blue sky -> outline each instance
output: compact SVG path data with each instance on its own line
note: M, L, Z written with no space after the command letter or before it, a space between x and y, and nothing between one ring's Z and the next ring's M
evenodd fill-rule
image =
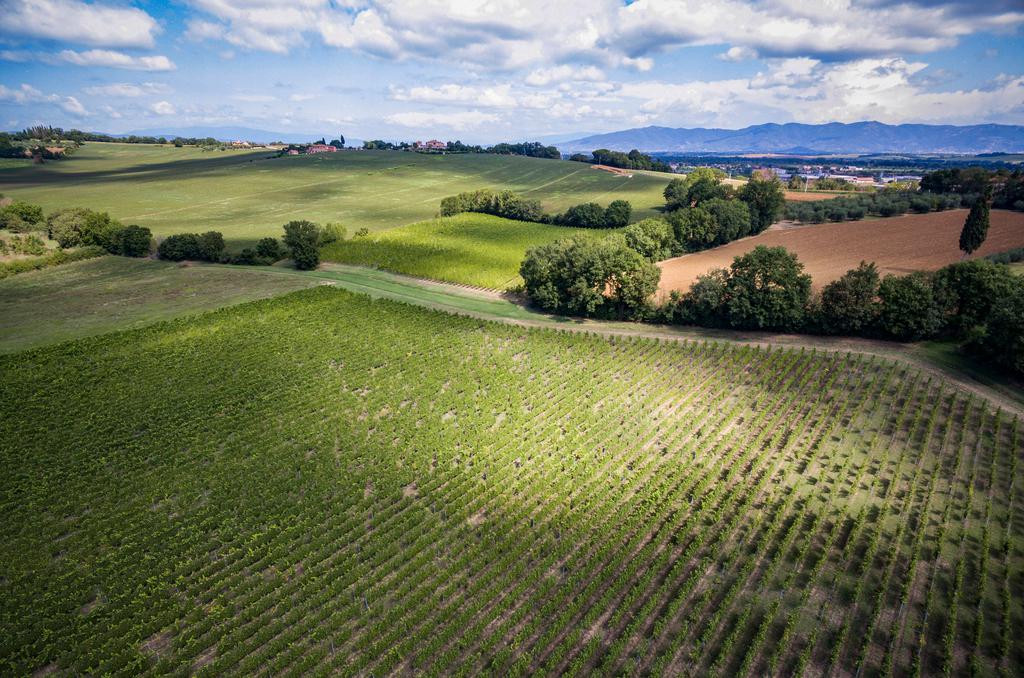
M196 126L240 126L361 138L415 139L428 137L483 142L607 131L647 125L737 127L766 122L884 121L965 124L984 122L1024 124L1024 3L1014 0L973 1L791 0L558 0L135 0L0 0L0 128L15 129L38 123L112 132Z

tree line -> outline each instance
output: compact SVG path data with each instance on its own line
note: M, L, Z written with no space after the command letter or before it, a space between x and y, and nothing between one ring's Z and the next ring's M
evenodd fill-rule
M538 200L525 198L511 191L505 190L495 192L488 189L480 189L442 198L438 216L446 217L465 212L485 213L510 219L582 228L621 228L628 224L632 214L632 207L629 202L621 199L614 200L605 207L593 202L572 206L562 213L552 214L546 213Z
M499 143L491 146L471 145L457 140L446 142L445 153L464 154L473 153L484 154L513 155L551 159L561 159L561 154L555 146L547 146L537 142ZM405 141L391 142L377 139L364 141L363 146L364 150L417 150L413 143Z
M671 168L668 164L653 158L649 155L641 153L638 149L633 149L627 153L620 152L607 149L598 149L593 151L589 157L584 154L577 153L570 156L569 160L596 164L625 169L646 170L665 172L671 172Z

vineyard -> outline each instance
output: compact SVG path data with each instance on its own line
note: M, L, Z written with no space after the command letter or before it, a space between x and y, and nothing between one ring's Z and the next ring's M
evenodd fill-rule
M899 363L860 355L592 336L493 324L320 287L199 316L0 358L0 540L0 673L64 671L89 674L318 675L832 675L1020 675L1024 670L1024 532L1021 468L1024 434L1016 417Z
M504 289L523 283L518 271L528 248L568 237L593 238L605 236L603 231L511 220L485 214L465 213L451 217L440 218L387 230L375 235L336 242L323 249L322 256L325 260L351 264L371 266L415 276L495 289Z

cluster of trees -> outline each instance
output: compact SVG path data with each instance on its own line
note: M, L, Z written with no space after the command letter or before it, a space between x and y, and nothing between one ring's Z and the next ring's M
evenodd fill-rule
M629 222L632 212L631 204L627 200L618 199L611 202L607 207L603 207L597 203L592 202L576 205L569 208L563 213L551 216L548 221L554 224L573 227L588 228L621 228L626 226Z
M634 149L626 153L604 149L598 149L593 151L590 157L579 153L571 155L569 159L573 161L586 162L625 169L648 170L670 172L671 168L668 164L653 158Z
M636 251L627 246L621 236L601 239L571 238L536 247L528 251L520 269L527 293L534 304L549 312L589 317L643 319L649 310L649 299L657 288L660 277L660 270Z
M345 238L346 230L341 224L331 223L321 226L307 220L297 220L285 224L283 239L264 237L252 248L246 248L236 255L227 253L223 235L216 231L201 233L186 233L169 236L159 243L157 252L160 258L171 261L191 260L244 265L270 265L287 257L291 258L299 270L313 270L320 264L319 248Z
M696 169L684 178L673 179L665 189L667 220L673 230L675 243L672 249L673 254L697 251L727 243L740 238L760 233L773 223L780 214L785 203L782 185L776 178L754 177L738 190L722 183L725 174L716 169L703 167Z
M886 217L899 216L909 212L924 213L958 208L964 205L973 203L977 198L976 194L968 197L953 193L938 193L906 191L894 188L887 188L880 191L839 197L827 200L802 202L790 202L786 204L785 215L787 219L808 223L838 222L863 219L868 215Z
M507 218L525 221L541 222L545 220L545 214L539 201L523 198L511 191L500 191L496 192L485 189L475 191L465 192L442 199L440 206L440 216L451 216L465 212L476 212L490 214Z
M14 201L0 208L0 227L15 233L45 233L48 238L56 241L61 248L97 246L112 254L134 257L145 256L149 254L152 237L150 229L135 225L125 225L108 214L83 208L65 208L57 210L45 216L40 206L21 201Z
M783 248L760 246L735 260L729 269L715 269L699 277L687 294L674 294L658 313L660 320L701 326L877 337L900 340L917 340L942 337L954 338L1000 364L1024 374L1024 278L1012 274L1007 267L983 259L960 262L931 273L916 272L903 276L889 275L881 278L874 263L864 263L824 287L819 296L811 295L811 279L795 255Z
M490 214L511 219L584 228L620 228L628 225L632 212L631 204L624 200L614 200L606 208L596 203L586 203L570 207L564 213L551 215L544 212L539 201L524 198L511 191L493 191L485 189L461 193L441 200L439 216L451 216L465 212L474 212Z
M952 193L962 197L964 204L972 204L979 196L990 195L992 207L1000 209L1011 209L1024 212L1024 173L1020 169L1011 171L1006 169L990 170L979 167L968 167L937 170L926 174L922 179L920 185L922 191L939 194Z

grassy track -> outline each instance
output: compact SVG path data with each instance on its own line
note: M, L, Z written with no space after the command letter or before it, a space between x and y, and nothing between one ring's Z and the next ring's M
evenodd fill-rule
M184 231L220 230L235 248L267 235L280 235L281 224L293 219L343 222L351 232L363 227L375 231L434 217L441 198L461 191L482 188L507 188L540 200L548 210L561 210L573 204L593 200L604 204L618 197L632 201L638 218L651 215L665 202L661 194L669 177L640 173L627 180L580 163L509 156L473 155L438 156L404 152L358 151L267 160L269 151L201 151L197 149L138 145L88 143L70 159L38 166L28 163L0 165L0 193L41 204L48 210L74 205L104 210L125 221L150 227L157 236Z
M1019 423L907 366L876 358L717 344L605 338L495 324L322 287L152 327L0 358L0 466L5 470L0 492L0 666L13 675L53 668L88 674L201 671L209 675L450 673L541 674L759 675L800 672L873 675L882 671L965 674L973 663L984 674L1024 671L1022 650L1011 634L1024 620L1024 522L1010 519L1019 511L1023 446Z
M186 314L196 313L308 287L316 282L296 276L255 275L237 268L192 267L184 268L172 263L114 257L103 257L10 277L0 281L0 353L13 352L41 345L135 327Z
M571 228L510 220L483 214L463 214L455 217L437 219L388 230L374 236L340 241L325 248L321 256L326 260L350 264L373 266L414 276L496 289L505 289L523 283L518 271L526 252L531 247L567 237L604 237L608 231Z

